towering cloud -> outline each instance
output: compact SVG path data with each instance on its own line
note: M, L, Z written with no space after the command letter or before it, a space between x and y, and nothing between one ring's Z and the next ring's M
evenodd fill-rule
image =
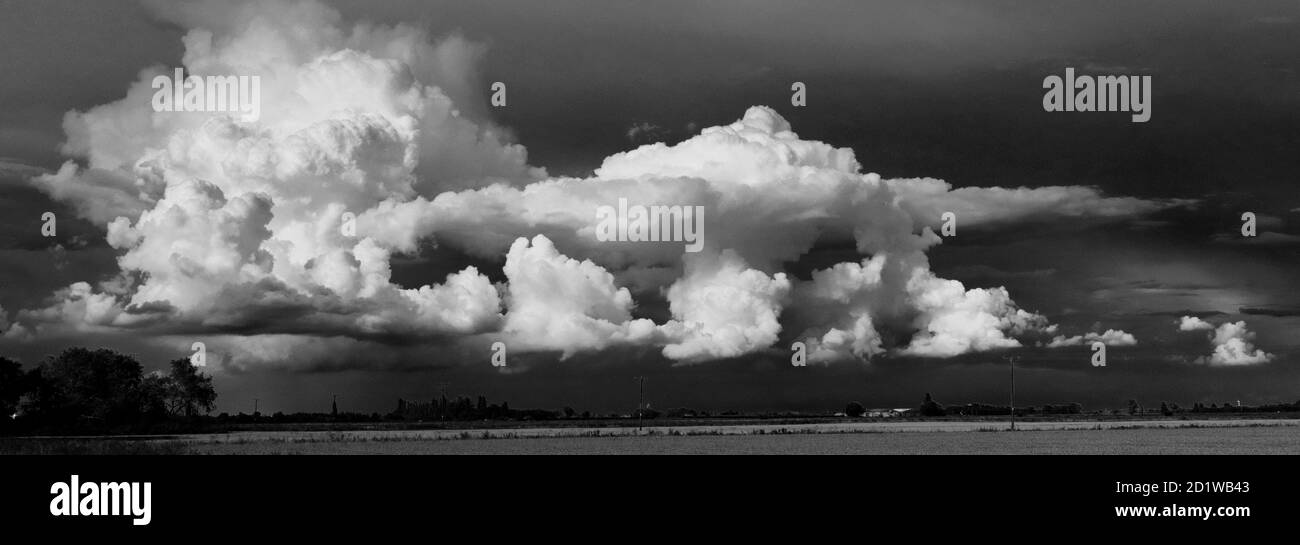
M1214 349L1210 355L1197 358L1198 362L1224 366L1250 365L1270 362L1275 356L1254 347L1252 342L1256 334L1248 330L1244 321L1222 323L1217 328L1212 324L1193 316L1182 316L1179 321L1179 331L1213 330L1207 336Z
M227 351L229 365L342 362L353 352L382 363L408 357L409 347L498 338L517 351L575 352L628 344L657 347L668 360L700 362L755 353L785 338L812 339L811 361L862 360L887 353L936 357L1020 346L1019 336L1053 331L1046 317L1018 307L1005 287L969 287L931 272L925 251L942 241L931 231L944 211L955 212L965 227L1051 216L1121 219L1178 204L1107 196L1087 187L961 188L927 178L887 180L863 170L853 150L801 138L775 109L753 106L735 123L709 128L676 145L650 144L612 155L588 178L549 178L544 170L527 164L525 149L485 116L485 88L474 75L484 48L455 36L434 40L418 27L346 23L338 13L313 1L262 3L187 3L159 6L162 16L187 27L183 64L188 74L260 76L262 113L255 121L224 112L155 112L149 82L169 67L147 67L119 101L66 115L68 164L32 183L104 228L107 242L119 252L120 275L77 282L52 294L46 306L17 312L10 337L93 331L154 337L167 346L187 346L178 339L207 339ZM621 200L640 206L699 206L707 212L701 253L687 253L680 242L601 242L595 235L597 209ZM392 257L416 254L430 243L499 264L506 283L493 284L490 272L471 266L416 288L392 282ZM813 272L804 282L783 270L819 243L857 248L857 258ZM633 317L639 299L666 302L670 316L659 322ZM1108 343L1136 342L1121 331L1099 336Z
M1215 331L1211 339L1214 346L1214 351L1209 357L1209 363L1216 365L1248 365L1269 362L1274 356L1255 348L1251 342L1256 334L1247 330L1244 321L1222 323Z
M508 283L507 303L510 309L505 318L504 337L515 348L561 350L567 355L577 350L600 349L615 343L643 341L655 333L655 325L649 320L631 320L633 301L628 289L615 286L613 275L589 261L578 261L559 254L552 242L544 236L538 235L530 242L523 238L518 239L509 250L504 268Z
M733 251L727 250L719 254L692 255L687 259L685 276L668 289L667 295L674 320L664 327L674 342L664 348L664 356L678 360L697 360L735 357L769 346L776 341L781 328L779 317L791 284L784 273L769 275L751 268Z

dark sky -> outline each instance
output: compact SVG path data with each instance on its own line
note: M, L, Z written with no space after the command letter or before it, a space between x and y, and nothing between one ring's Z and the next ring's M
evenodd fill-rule
M1104 371L1082 366L1088 351L1024 349L1017 390L1022 403L1078 401L1090 406L1120 406L1126 399L1251 403L1300 399L1300 296L1296 295L1300 246L1283 236L1278 244L1243 244L1233 237L1243 210L1265 217L1261 231L1300 235L1300 6L1293 2L578 2L410 1L332 1L347 18L422 24L438 35L454 31L489 46L480 77L509 84L511 105L492 114L528 148L530 162L556 175L588 176L605 156L651 141L627 136L634 124L654 124L656 138L677 143L702 127L729 123L755 103L778 107L801 137L853 148L864 168L887 177L935 176L958 186L1094 185L1110 195L1199 199L1201 204L1118 225L1023 224L972 232L929 252L935 273L976 286L1005 285L1021 306L1047 314L1069 331L1084 331L1097 322L1133 333L1144 342L1127 350L1115 349ZM429 397L446 381L448 394L479 394L523 406L614 412L635 404L633 375L649 375L652 404L722 410L834 409L853 399L872 406L912 406L929 390L942 402L1003 401L1007 372L997 353L935 361L893 357L863 365L792 369L783 350L706 365L673 367L650 349L585 355L508 375L483 367L420 367L409 371L251 372L218 375L219 411L249 410L253 396L261 398L263 411L326 410L332 391L341 394L340 408L388 410L396 397ZM32 234L40 211L62 209L21 181L32 172L17 165L57 169L63 113L119 99L143 67L180 63L182 29L157 21L136 3L53 1L0 3L0 156L0 304L9 312L35 306L55 288L112 273L115 255L95 225L69 220L56 249ZM1042 79L1069 66L1098 74L1150 74L1154 90L1151 122L1130 123L1127 114L1044 113ZM1259 366L1217 368L1169 362L1168 356L1206 353L1209 347L1178 335L1173 321L1188 311L1246 321L1275 360ZM61 347L36 343L9 347L29 364ZM790 83L808 85L808 107L789 108ZM117 340L155 367L163 363L142 344ZM1242 306L1292 310L1281 316L1241 313ZM428 272L395 268L395 280Z

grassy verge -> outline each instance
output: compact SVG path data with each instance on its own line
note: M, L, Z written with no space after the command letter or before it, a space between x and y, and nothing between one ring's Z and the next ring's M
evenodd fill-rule
M9 455L169 455L186 454L189 450L185 444L177 441L158 439L120 438L92 439L67 438L14 438L0 440L0 454Z

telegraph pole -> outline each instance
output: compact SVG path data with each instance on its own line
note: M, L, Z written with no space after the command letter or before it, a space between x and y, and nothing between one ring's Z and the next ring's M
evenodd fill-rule
M638 381L640 386L639 391L639 401L637 406L638 432L640 432L642 428L642 409L644 405L644 392L645 376L638 376L633 378Z
M254 409L253 413L255 416L258 412L258 405L259 399L255 397L254 402Z
M1009 361L1010 371L1010 390L1011 418L1010 427L1011 431L1015 431L1015 401L1014 403L1015 387L1014 374L1015 364L1019 357L1015 356L1004 356L1003 359Z

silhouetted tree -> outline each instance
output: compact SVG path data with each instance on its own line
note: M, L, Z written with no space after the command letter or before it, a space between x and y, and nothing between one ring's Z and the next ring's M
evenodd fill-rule
M11 415L15 414L18 407L18 403L26 387L26 380L20 363L0 356L0 421L8 422Z
M946 414L943 406L933 399L930 393L926 393L924 400L920 408L920 412L922 416L942 416Z
M861 417L865 412L865 407L859 402L854 401L847 404L844 410L845 415L851 417Z
M47 360L42 366L39 373L28 376L42 384L35 385L34 409L45 420L68 424L81 420L108 425L135 421L142 411L141 395L142 367L134 358L105 349L91 350L83 348L70 348Z
M1130 415L1134 415L1140 412L1141 407L1135 399L1131 399L1127 401L1128 412Z
M1162 401L1160 409L1163 416L1172 416L1173 413L1169 406L1167 402Z
M216 395L211 376L199 372L188 358L180 358L170 362L171 372L168 377L171 382L172 389L169 403L173 413L189 417L201 411L206 414L214 408Z

